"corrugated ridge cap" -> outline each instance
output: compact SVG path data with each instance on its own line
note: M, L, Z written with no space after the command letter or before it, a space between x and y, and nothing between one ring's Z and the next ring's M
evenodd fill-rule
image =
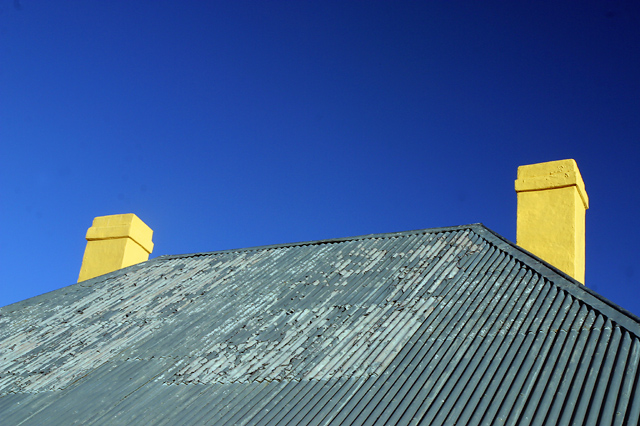
M479 225L474 231L498 248L524 263L534 270L539 271L547 280L581 301L630 332L640 337L640 317L604 297L556 267L483 225Z
M215 255L230 253L236 253L274 249L301 246L320 245L379 238L390 238L394 237L433 233L456 231L468 229L474 230L479 229L488 229L481 223L446 227L430 228L398 232L367 234L357 236L297 242L276 244L223 250L207 252L191 253L175 255L162 255L148 261L150 262L154 260L163 261L184 258Z

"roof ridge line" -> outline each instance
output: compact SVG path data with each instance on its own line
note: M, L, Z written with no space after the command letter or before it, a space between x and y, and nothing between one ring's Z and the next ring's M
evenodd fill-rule
M150 261L159 261L202 256L253 251L311 245L331 244L343 242L377 238L386 238L424 233L431 233L446 232L464 229L472 229L481 227L487 229L482 223L471 223L473 224L453 226L419 229L406 231L382 233L366 234L356 236L296 242L275 244L213 251L205 252L200 252L172 255L162 255L149 260Z
M429 228L398 232L367 234L358 236L298 242L268 245L222 250L218 251L202 252L174 255L161 255L150 259L146 261L125 267L93 278L78 282L18 301L4 306L0 306L0 309L6 310L9 306L13 309L18 309L26 303L33 303L33 299L39 299L45 297L50 293L56 292L62 289L67 289L64 291L76 291L81 288L90 287L97 285L126 274L151 264L177 259L198 257L202 256L263 250L310 245L329 244L375 238L387 238L396 236L413 235L421 233L432 233L445 232L463 229L489 229L480 223L472 223L474 224L445 227Z
M532 270L537 271L549 281L570 294L630 332L640 337L640 317L620 306L596 292L558 268L483 225L482 229L478 229L478 234L492 243L499 249L508 253L529 266ZM543 273L539 268L544 268L549 271Z

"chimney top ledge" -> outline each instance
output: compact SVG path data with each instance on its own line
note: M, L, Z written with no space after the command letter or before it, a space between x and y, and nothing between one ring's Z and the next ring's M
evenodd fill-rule
M585 209L589 209L589 200L582 177L574 159L568 159L522 166L518 168L518 177L515 183L515 192L536 191L575 186L583 202Z

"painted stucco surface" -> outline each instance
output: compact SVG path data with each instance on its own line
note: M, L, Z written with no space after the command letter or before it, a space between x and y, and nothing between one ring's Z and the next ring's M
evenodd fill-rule
M562 160L518 167L518 178L515 183L518 201L517 234L517 244L557 267L584 284L585 273L585 212L589 205L584 183L574 160Z
M88 229L86 237L87 243L79 276L78 281L82 281L92 278L129 266L148 260L149 256L153 249L152 237L153 231L134 214L122 214L118 215L102 216L94 218L92 226Z

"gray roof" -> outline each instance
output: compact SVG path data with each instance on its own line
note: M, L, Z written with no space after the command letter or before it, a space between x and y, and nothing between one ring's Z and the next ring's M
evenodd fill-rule
M319 425L420 424L424 425L535 424L637 424L640 417L640 321L551 266L480 225L463 226L178 256L164 256L0 309L0 423L10 425L128 425L132 424L183 425Z

